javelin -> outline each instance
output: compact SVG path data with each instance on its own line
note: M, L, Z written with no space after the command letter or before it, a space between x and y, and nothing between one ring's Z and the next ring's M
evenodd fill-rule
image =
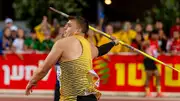
M161 64L174 70L178 72L180 72L180 70L177 69L159 60L150 55L146 54L146 53L135 48L131 46L126 43L122 42L124 41L119 40L119 43L126 47L131 49L132 50L137 52L153 60ZM110 36L110 35L95 28L91 26L89 26L90 29L101 34L106 37L112 40L114 39ZM51 7L49 7L49 9L67 18L70 16L66 14Z

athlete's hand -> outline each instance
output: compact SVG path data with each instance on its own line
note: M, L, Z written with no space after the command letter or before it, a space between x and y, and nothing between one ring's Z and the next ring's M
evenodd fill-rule
M114 39L115 45L119 45L120 44L118 39L116 39L115 41Z
M31 94L32 93L32 89L35 85L36 87L36 83L29 82L26 87L25 95L27 95L27 96Z
M118 45L119 43L119 41L116 37L112 36L111 37L115 43L115 45Z

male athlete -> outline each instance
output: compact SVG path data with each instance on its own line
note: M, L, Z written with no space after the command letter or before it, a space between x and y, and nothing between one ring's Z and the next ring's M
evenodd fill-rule
M92 59L105 54L109 52L112 47L116 44L118 44L117 40L110 42L99 47L96 47L89 43L84 37L87 33L89 29L88 24L88 23L84 18L80 17L69 17L69 20L65 26L64 38L60 40L57 41L54 45L51 51L48 55L43 64L36 70L28 84L26 88L26 95L30 94L32 90L32 87L36 85L38 81L42 79L48 72L52 66L53 65L58 61L59 61L62 73L60 78L61 84L60 95L61 93L60 101L96 101L100 98L101 94L96 88L92 78L93 74L92 63Z

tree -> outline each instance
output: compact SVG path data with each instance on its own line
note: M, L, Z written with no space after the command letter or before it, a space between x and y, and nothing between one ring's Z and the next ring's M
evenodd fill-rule
M86 4L85 0L52 0L15 0L13 4L13 6L15 10L16 19L21 20L26 20L28 21L28 25L31 29L32 28L37 25L42 21L42 17L45 15L47 15L50 20L52 20L52 18L58 18L58 21L59 19L62 24L65 18L55 13L53 13L49 11L48 10L50 6L69 14L76 14L81 15L82 7L87 7L87 2Z
M164 24L164 25L166 32L169 32L169 28L175 23L176 17L179 17L180 15L180 11L179 13L180 9L180 1L178 0L160 0L160 5L158 8L156 5L150 10L146 12L148 16L146 17L145 18L146 22L151 23L152 23L152 20L150 19L161 20Z

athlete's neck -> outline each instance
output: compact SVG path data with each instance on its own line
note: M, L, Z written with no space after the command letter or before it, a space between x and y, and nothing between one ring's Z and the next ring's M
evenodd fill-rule
M73 35L76 35L80 36L85 37L85 34L83 33L77 33Z

